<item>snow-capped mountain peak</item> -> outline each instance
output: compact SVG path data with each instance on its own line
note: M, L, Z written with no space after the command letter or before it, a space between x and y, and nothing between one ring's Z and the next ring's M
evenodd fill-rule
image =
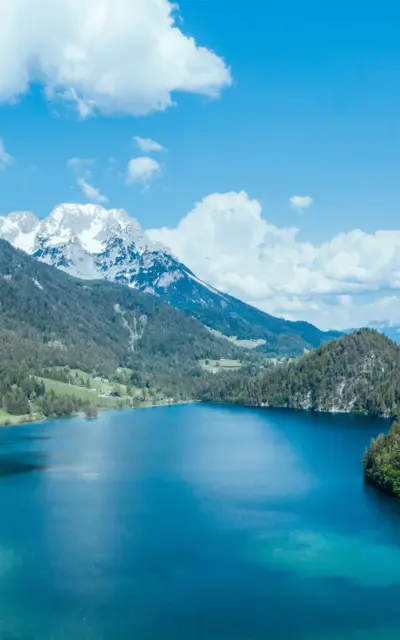
M33 252L40 223L34 214L30 211L19 211L17 212L13 212L4 217L0 217L0 237L1 237L7 240L16 247L29 253Z
M132 286L138 286L137 277L143 271L153 267L155 262L159 263L159 271L166 270L168 260L175 261L166 247L152 241L142 229L138 221L130 216L124 209L106 209L100 205L67 203L58 205L46 218L39 220L30 212L15 212L0 218L0 235L16 247L24 250L40 260L70 273L75 276L88 279L103 278L122 281ZM147 283L147 287L154 285Z
M40 220L31 212L14 212L0 218L0 237L9 241L15 246L29 253L33 253L39 249L62 246L72 242L78 243L87 253L94 254L103 252L111 239L121 238L126 246L134 243L137 251L158 250L168 252L167 248L151 241L136 219L130 217L124 209L108 209L96 204L71 204L60 204L45 218Z
M101 206L95 205L62 204L56 207L47 218L42 221L38 235L46 246L54 246L62 245L68 242L78 240L84 250L90 253L97 253L103 250L103 246L112 230L120 234L124 233L125 229L135 225L140 229L139 223L129 217L126 211L122 209L114 209L108 210Z
M123 284L161 297L172 305L192 315L209 327L227 336L245 340L265 343L267 349L283 353L295 351L299 353L337 335L323 333L306 322L300 331L298 324L275 318L209 286L198 278L165 247L158 243L153 242L137 221L122 209L107 209L95 204L61 204L54 209L47 218L39 220L30 212L16 212L0 218L0 236L37 259L82 279L103 279Z

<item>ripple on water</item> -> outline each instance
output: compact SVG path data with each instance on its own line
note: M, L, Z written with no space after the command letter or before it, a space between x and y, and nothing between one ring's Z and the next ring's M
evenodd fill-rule
M361 629L355 631L335 633L330 632L321 634L320 632L316 635L313 634L308 636L307 640L399 640L399 631L390 629L384 630L369 629L365 630Z
M0 546L0 579L10 575L10 574L15 568L21 564L21 560L18 554L15 553L12 549L8 549Z
M317 532L305 530L295 530L285 534L265 540L257 557L257 562L269 564L276 569L292 571L304 578L340 578L348 580L359 586L370 587L385 587L400 584L400 548L390 545L379 543L367 537L362 538L358 537L334 534L330 532Z

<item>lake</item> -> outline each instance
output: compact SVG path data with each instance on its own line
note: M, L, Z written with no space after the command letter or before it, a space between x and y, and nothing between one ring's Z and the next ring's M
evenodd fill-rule
M400 633L400 502L363 485L361 457L371 438L390 425L378 419L208 405L183 405L171 407L102 413L94 422L80 417L0 430L0 638L4 640L53 639L218 640L398 640Z

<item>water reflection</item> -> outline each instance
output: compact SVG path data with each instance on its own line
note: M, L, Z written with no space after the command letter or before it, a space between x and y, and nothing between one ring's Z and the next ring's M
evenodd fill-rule
M0 452L5 474L0 484L0 502L4 515L0 522L0 638L45 640L60 638L206 640L364 640L400 638L399 596L400 592L400 550L395 534L400 528L397 513L385 496L371 494L362 485L360 458L374 427L364 434L362 419L349 425L347 419L326 420L322 417L224 407L182 406L155 410L102 414L96 422L86 422L83 418L45 423L10 433L0 432Z
M238 420L230 410L226 408L226 413L214 414L209 421L205 420L200 427L195 430L186 429L184 446L180 448L181 458L179 462L182 475L194 488L216 499L249 499L253 501L267 498L282 499L304 495L313 487L314 478L304 467L301 458L284 433L270 427L266 415L256 411L252 414L248 411L243 417L243 421Z

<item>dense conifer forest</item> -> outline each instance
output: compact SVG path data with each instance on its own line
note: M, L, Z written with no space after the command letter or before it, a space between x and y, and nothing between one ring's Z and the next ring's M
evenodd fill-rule
M377 439L372 440L369 449L365 453L363 461L366 481L371 483L383 490L400 498L400 423L396 422L391 427L388 435L380 434Z
M55 371L57 367L67 367L89 373L93 376L114 377L120 367L130 371L129 387L141 390L144 398L172 398L177 401L193 398L204 375L199 362L207 358L235 357L238 349L227 340L216 337L198 321L153 296L138 292L125 286L103 282L78 280L54 268L36 261L0 239L0 329L1 405L7 413L24 415L34 408L36 413L64 415L81 409L82 401L72 396L58 398L55 392L47 393L40 381L44 369Z
M202 399L210 401L229 402L260 406L270 406L338 412L355 412L368 414L396 416L400 411L400 347L386 337L373 330L363 329L323 345L299 358L273 368L261 374L256 370L249 370L246 376L236 373L219 377L214 383L206 385L202 392Z

